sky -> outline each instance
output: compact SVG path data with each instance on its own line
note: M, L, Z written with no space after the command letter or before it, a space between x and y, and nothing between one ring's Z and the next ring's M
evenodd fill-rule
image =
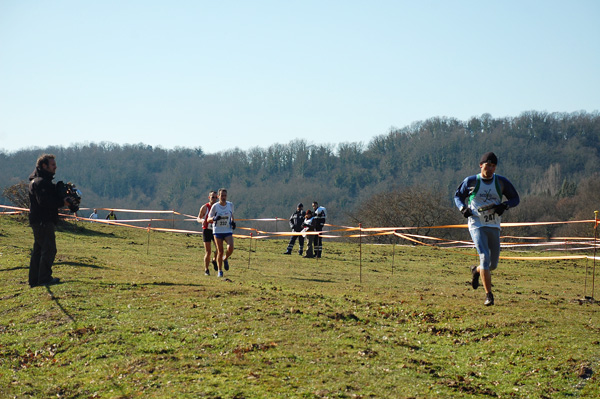
M303 1L105 0L101 1L61 0L0 0L0 153L36 147L93 143L144 144L166 148L202 148L206 154L237 148L244 150L302 139L310 144L369 143L372 138L432 117L446 117L466 120L489 112L494 118L517 116L529 110L552 112L599 111L600 99L600 0L408 1L307 0Z

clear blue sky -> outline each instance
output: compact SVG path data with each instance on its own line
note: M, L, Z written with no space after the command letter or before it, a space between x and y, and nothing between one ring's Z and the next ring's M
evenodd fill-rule
M11 151L29 147L106 141L121 144L143 143L164 148L201 146L208 154L237 147L244 150L302 138L313 144L369 141L376 136L437 115L465 120L488 112L494 117L517 116L528 109L551 112L595 111L600 109L600 0L494 1L262 1L255 1L0 0L0 150Z

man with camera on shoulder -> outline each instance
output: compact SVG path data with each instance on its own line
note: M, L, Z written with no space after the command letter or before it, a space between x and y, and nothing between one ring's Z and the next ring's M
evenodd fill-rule
M50 154L44 154L37 159L35 170L29 177L29 193L30 205L29 220L34 236L34 245L30 260L29 273L29 287L57 284L61 280L52 277L52 267L57 251L55 237L55 226L58 221L58 209L66 206L76 213L78 209L78 199L69 195L62 181L57 184L52 183L57 167L55 156Z

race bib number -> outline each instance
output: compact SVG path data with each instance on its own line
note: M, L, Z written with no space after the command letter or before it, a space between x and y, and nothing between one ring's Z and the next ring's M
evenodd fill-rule
M219 220L216 222L218 227L226 228L229 227L229 216L221 216Z
M492 212L487 211L481 214L480 215L480 219L482 223L482 224L486 225L488 224L492 224L496 223L496 213L492 211Z

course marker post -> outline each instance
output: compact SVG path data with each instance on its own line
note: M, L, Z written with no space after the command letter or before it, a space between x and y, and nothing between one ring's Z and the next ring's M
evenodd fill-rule
M592 300L594 299L595 279L596 256L596 251L598 235L598 224L599 222L598 217L599 211L595 210L597 211L594 211L595 216L594 231L594 242L593 261L592 282L592 292L591 296Z
M248 262L248 269L250 269L251 250L252 246L253 234L251 231L250 236L249 245Z
M148 224L147 233L147 255L149 255L150 238L151 224L151 223Z
M362 223L359 223L359 280L362 285Z
M394 235L393 240L394 240L392 244L393 245L392 262L391 274L393 275L394 274L394 270L395 252L395 247L397 238Z

